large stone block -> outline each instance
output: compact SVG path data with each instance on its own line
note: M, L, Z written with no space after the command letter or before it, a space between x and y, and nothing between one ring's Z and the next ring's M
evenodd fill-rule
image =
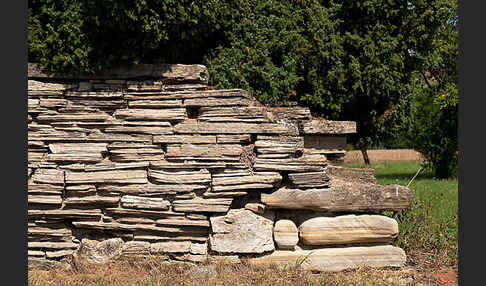
M400 248L389 245L381 246L351 247L318 249L293 251L287 250L282 250L276 251L269 255L257 258L250 259L250 263L255 264L275 264L282 267L299 265L305 270L328 272L341 271L347 269L355 269L361 267L401 267L405 265L406 259L405 252Z
M251 211L243 209L233 209L223 216L215 216L210 218L212 231L210 238L210 249L216 252L225 254L240 253L261 253L275 250L272 236L273 228L273 219L272 215L262 216L256 214Z
M333 245L359 243L391 242L398 234L398 223L393 219L385 216L377 215L344 215L335 217L316 217L303 222L299 227L299 236L303 244L308 245Z

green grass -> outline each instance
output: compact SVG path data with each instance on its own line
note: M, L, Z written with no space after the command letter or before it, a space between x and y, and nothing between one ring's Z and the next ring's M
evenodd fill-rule
M386 211L386 214L398 220L400 233L395 244L407 250L424 250L435 255L441 262L457 263L458 211L458 179L435 179L430 171L422 169L409 186L415 193L414 201L409 209L394 213ZM371 167L375 169L375 175L378 184L397 184L406 186L421 167L419 162L386 162L372 164ZM346 167L364 167L354 165Z

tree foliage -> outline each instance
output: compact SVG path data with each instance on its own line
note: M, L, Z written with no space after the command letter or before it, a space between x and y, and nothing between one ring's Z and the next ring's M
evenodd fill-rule
M249 90L262 102L272 104L286 104L290 101L296 101L311 108L314 113L329 119L357 121L358 134L350 139L358 148L365 149L401 123L405 103L413 88L425 86L426 91L438 99L433 101L448 105L454 97L449 96L455 87L449 68L457 61L453 54L458 48L446 38L454 34L447 27L457 5L456 0L414 0L410 1L380 0L347 1L293 0L220 0L200 1L178 0L109 0L103 1L29 0L28 24L29 61L40 62L53 71L80 73L91 73L119 64L166 62L173 63L204 63L211 73L210 84L220 88L243 88ZM425 85L412 83L420 75Z

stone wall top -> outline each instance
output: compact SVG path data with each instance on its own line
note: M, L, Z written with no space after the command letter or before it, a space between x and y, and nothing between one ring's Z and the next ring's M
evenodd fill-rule
M91 75L84 75L56 74L47 72L39 63L28 63L28 79L43 79L78 80L140 80L149 79L160 80L169 83L177 83L181 82L190 83L198 83L207 84L209 77L208 69L202 65L167 64L141 64L130 66L116 67L109 70Z

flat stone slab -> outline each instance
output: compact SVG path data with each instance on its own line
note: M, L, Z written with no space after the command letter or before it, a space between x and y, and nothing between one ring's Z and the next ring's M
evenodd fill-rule
M299 265L305 270L325 272L333 272L362 267L401 267L405 265L406 259L406 254L402 249L391 245L382 245L378 246L354 247L316 249L292 251L288 250L278 250L267 256L257 258L253 258L248 261L252 264L275 264L282 267Z
M224 254L245 253L261 253L275 250L274 243L272 236L273 234L273 219L258 215L249 210L243 209L231 209L227 215L219 216L214 216L210 218L212 231L210 238L210 247L213 251Z
M409 207L414 195L414 191L406 187L397 185L389 185L385 186L367 183L346 182L340 181L339 183L331 181L330 188L318 188L302 190L283 187L276 191L270 194L261 194L261 201L269 208L295 209L310 210L325 212L367 212L365 211L377 212L387 210L401 210Z
M299 237L304 245L335 245L340 244L363 243L390 242L398 235L398 223L392 218L379 215L345 215L334 217L316 217L305 221L299 227Z

